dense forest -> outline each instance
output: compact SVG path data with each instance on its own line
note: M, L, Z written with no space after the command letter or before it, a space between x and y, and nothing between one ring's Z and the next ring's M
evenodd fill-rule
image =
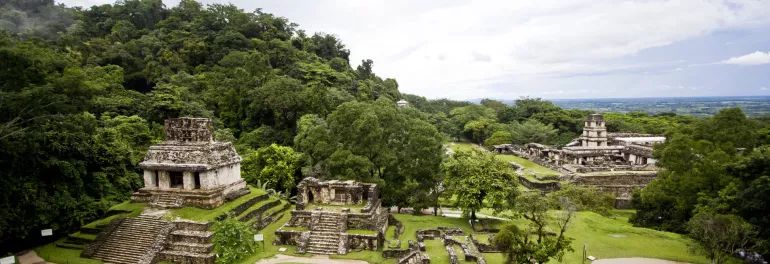
M203 5L195 1L183 1L176 7L166 8L160 0L127 1L83 9L55 5L52 0L4 0L0 12L0 115L0 207L0 235L3 248L24 239L37 239L40 229L68 230L100 215L114 202L127 199L142 184L136 167L148 146L162 138L162 121L168 117L195 116L214 118L218 138L237 141L241 155L272 144L292 145L300 116L310 113L323 117L329 116L339 104L357 100L367 107L377 101L391 102L400 97L396 80L379 78L372 72L373 61L367 60L353 70L348 59L349 52L336 37L326 34L309 35L287 20L261 11L245 12L232 5ZM411 125L412 119L405 114L397 118Z
M0 248L14 250L40 243L39 229L52 228L61 235L102 215L109 206L129 198L142 184L137 166L148 146L163 139L162 125L165 118L184 116L209 117L215 122L217 140L233 141L243 159L242 176L250 183L262 182L289 194L303 175L381 183L385 205L425 208L437 205L445 186L447 192L472 190L484 195L457 198L473 212L483 207L510 208L517 194L509 169L480 154L462 154L447 159L444 146L447 141L469 141L485 146L507 143L522 144L533 142L561 146L579 135L588 111L563 109L546 100L522 97L511 105L486 98L478 104L444 99L432 100L399 92L397 80L378 77L373 70L374 62L366 59L353 69L346 46L332 34L308 34L287 19L257 10L248 12L231 5L204 5L192 0L182 0L177 7L167 7L159 0L130 0L82 9L57 5L51 0L10 0L0 6L0 211ZM631 220L636 225L691 234L698 239L694 227L701 221L719 219L728 224L743 224L749 245L766 254L769 250L770 221L770 117L747 118L741 110L733 107L706 118L664 113L605 113L608 131L665 134L669 140L654 152L661 168L660 177L633 197L638 213ZM475 180L476 173L471 168L501 176ZM395 102L403 98L411 104L409 108L398 108Z

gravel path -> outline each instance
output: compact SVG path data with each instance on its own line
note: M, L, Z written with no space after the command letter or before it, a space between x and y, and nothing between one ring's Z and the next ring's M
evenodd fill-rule
M615 258L613 259L603 259L597 260L592 262L592 264L679 264L684 262L677 262L665 260L658 259L644 258Z
M329 256L323 255L318 255L311 257L299 257L279 254L274 257L267 259L263 259L255 263L258 264L271 264L292 263L315 264L368 264L368 262L359 260L335 259L330 259Z

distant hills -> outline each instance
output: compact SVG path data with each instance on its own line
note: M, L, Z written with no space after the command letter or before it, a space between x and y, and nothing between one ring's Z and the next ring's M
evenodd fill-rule
M570 109L579 109L590 110L598 112L642 112L651 114L668 113L673 113L685 115L704 116L709 116L714 114L723 108L734 107L739 107L749 116L753 116L770 115L770 96L720 96L716 97L658 97L636 98L606 98L584 99L548 99L563 108ZM503 100L498 100L507 104L514 104L516 100L507 99ZM482 99L472 99L471 102L478 103Z

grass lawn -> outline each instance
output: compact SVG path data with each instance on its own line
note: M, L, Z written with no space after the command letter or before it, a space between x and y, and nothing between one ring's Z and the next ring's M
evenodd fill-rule
M495 157L499 160L510 162L514 162L519 165L523 167L524 171L529 171L533 172L537 176L557 176L561 174L558 172L546 167L540 165L534 162L524 158L513 155L507 154L496 154Z
M251 186L249 186L250 193L242 196L232 201L224 203L224 204L214 209L204 209L192 207L187 207L169 210L169 214L173 217L177 217L197 221L213 221L217 217L231 210L241 204L255 197L266 193L265 191Z
M587 246L588 255L594 256L600 259L607 258L632 257L640 257L657 258L690 263L710 263L705 257L692 253L688 247L690 240L683 235L644 228L634 227L628 222L628 210L618 211L619 215L611 219L592 212L578 212L576 220L572 223L566 235L574 239L572 244L574 251L566 254L563 263L580 263L582 256L582 250L583 244Z
M80 258L81 250L61 248L56 246L56 242L54 242L34 249L38 255L44 259L48 262L64 264L97 264L102 263L101 261L92 259L84 258Z

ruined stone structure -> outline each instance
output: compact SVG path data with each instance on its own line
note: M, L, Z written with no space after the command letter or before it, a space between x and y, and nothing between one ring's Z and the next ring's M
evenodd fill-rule
M652 155L653 145L665 142L665 137L654 135L631 133L607 133L605 123L601 114L592 114L586 119L583 132L580 137L574 140L561 149L536 143L529 143L524 146L520 153L531 159L545 163L557 168L561 168L571 172L583 172L609 170L616 168L623 169L638 170L642 167L648 166L652 171L656 161Z
M149 202L155 207L170 208L186 206L192 206L204 208L214 208L220 205L226 200L235 198L248 192L245 182L240 175L240 165L241 159L230 142L222 142L214 141L212 123L210 119L202 118L174 118L165 121L166 140L161 143L150 147L144 159L139 165L143 170L144 187L134 193L132 197L132 201Z
M283 227L276 230L275 244L284 245L296 245L299 252L304 252L316 254L345 254L350 250L377 250L383 247L384 237L388 222L388 210L380 206L379 189L376 184L370 184L351 181L323 181L310 177L302 180L298 186L296 209L291 212L292 217ZM368 231L363 232L348 233L349 230Z
M656 135L632 133L607 133L604 119L601 114L592 114L585 121L583 132L580 137L574 140L562 148L558 148L536 143L529 143L518 149L510 150L515 154L525 157L537 163L566 174L561 178L571 180L577 184L594 186L601 190L614 193L616 197L616 206L621 208L630 206L631 192L635 189L644 187L657 175L656 161L653 156L653 145L665 142L665 137ZM507 152L511 146L494 146L498 152Z

